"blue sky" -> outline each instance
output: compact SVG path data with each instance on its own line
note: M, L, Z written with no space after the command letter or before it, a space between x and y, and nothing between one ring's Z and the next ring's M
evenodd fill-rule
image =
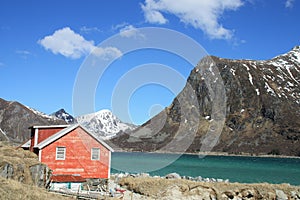
M123 37L143 37L139 32L139 28L148 27L155 27L171 29L182 33L196 41L205 49L208 54L226 58L267 59L288 51L300 43L300 28L299 24L300 12L300 1L292 0L171 0L92 0L64 1L8 0L0 2L0 72L1 98L17 101L48 114L63 108L73 115L73 97L74 85L79 72L87 56L96 48L102 56L109 56L117 58L99 80L95 93L93 106L95 111L106 108L116 111L112 106L113 91L121 77L133 69L144 64L157 63L168 66L187 78L193 66L185 60L163 51L147 49L123 54L117 47L101 48L96 46L117 33ZM156 84L147 84L137 89L129 99L124 99L124 107L128 107L131 119L135 123L140 124L164 107L169 105L176 94L167 87ZM166 38L167 42L176 44L177 41L170 41ZM184 86L182 81L180 87Z

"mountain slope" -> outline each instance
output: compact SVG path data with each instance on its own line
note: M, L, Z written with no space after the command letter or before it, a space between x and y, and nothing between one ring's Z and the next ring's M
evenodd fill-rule
M117 117L113 115L111 111L104 109L106 110L101 110L97 112L77 117L76 120L81 124L84 126L97 137L101 138L102 139L109 139L116 136L118 133L131 131L137 127L134 125L121 122Z
M188 78L186 87L174 100L171 105L162 112L147 122L130 135L126 134L111 140L114 144L124 149L146 151L161 150L174 152L187 149L188 152L197 152L205 150L233 153L239 153L244 152L256 154L266 154L271 153L289 155L300 155L300 47L298 46L287 53L266 61L224 59L212 56L203 58L193 70ZM221 77L218 77L214 67L219 71ZM194 93L189 92L189 87L192 87Z
M19 103L14 101L7 101L0 98L0 135L0 139L5 140L9 139L9 141L17 143L22 143L30 138L30 130L27 128L34 125L45 125L62 124L66 124L65 121L58 119L59 118L49 116Z

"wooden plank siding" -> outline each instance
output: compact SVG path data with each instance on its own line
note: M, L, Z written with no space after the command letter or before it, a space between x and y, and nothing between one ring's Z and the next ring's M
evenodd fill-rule
M67 175L78 174L84 178L109 178L110 174L110 158L111 154L110 150L105 147L94 138L90 135L82 128L79 126L57 140L46 146L39 151L39 155L40 161L48 165L53 171L54 175L62 174ZM56 147L66 147L65 160L56 160ZM100 160L91 160L91 148L100 148ZM49 131L43 131L44 136L54 134L50 128ZM45 139L43 136L41 139Z
M38 137L37 142L40 143L51 136L55 134L61 130L65 128L54 128L44 129L40 128L42 129L38 129Z
M66 127L58 127L40 128L33 128L32 126L31 131L31 140L30 151L34 152L33 147L36 145L35 142L39 143L46 139L55 134L61 130L65 128Z

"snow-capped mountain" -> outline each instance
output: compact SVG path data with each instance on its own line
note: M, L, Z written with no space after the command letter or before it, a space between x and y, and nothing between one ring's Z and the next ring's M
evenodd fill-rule
M65 109L61 109L51 114L51 116L53 116L60 119L64 120L65 122L69 124L73 124L77 122L75 118L64 110Z
M15 101L7 101L0 98L0 141L9 141L17 143L22 143L26 141L30 138L30 130L28 127L36 125L51 125L68 124L79 123L86 127L87 129L97 137L101 139L109 139L114 137L119 134L128 132L136 128L136 126L131 124L124 123L122 122L108 110L102 110L98 112L82 116L75 118L63 109L60 110L50 115L43 113L32 108Z
M99 137L103 139L108 139L112 138L121 133L131 131L135 129L136 127L135 125L124 123L119 119L115 116L114 116L110 110L105 109L97 112L77 117L76 118L77 122L84 126L85 127L97 137Z
M175 141L178 146L187 142L178 138L178 133L188 120L184 117L189 116L189 121L199 122L195 137L192 130L190 133L188 128L183 131L186 136L194 139L186 152L199 152L207 133L216 134L218 129L221 134L211 151L233 153L270 154L274 153L286 155L300 156L300 47L296 46L291 51L267 60L261 60L229 59L212 56L204 57L191 72L187 80L188 84L165 111L168 117L162 112L138 128L129 135L124 135L111 139L113 143L124 149L140 151L153 151L161 149L168 145L170 141ZM193 115L195 108L192 99L198 103L198 115ZM157 123L165 121L161 130L157 131ZM168 151L178 152L175 145L173 150L168 147ZM189 86L193 87L194 93L189 93ZM224 86L217 84L221 77ZM216 76L216 72L220 74L220 77ZM227 100L222 104L220 100ZM182 114L181 110L186 110ZM217 98L221 94L221 98Z

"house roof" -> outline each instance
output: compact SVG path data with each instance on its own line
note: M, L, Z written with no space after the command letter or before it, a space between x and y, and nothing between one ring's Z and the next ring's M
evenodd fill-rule
M24 148L30 148L31 144L31 139L29 139L29 140L19 146L19 147Z
M28 127L31 128L37 129L40 128L65 128L69 126L71 126L67 124L65 125L40 125Z
M64 136L75 129L79 127L81 128L101 144L112 152L114 152L114 150L107 144L103 141L97 138L84 127L79 124L75 124L73 125L66 127L68 128L63 129L55 134L51 136L44 140L40 143L33 147L40 149L41 149L53 142Z
M51 177L51 181L54 182L58 183L61 182L59 183L72 182L85 182L86 180L79 175L54 175Z

